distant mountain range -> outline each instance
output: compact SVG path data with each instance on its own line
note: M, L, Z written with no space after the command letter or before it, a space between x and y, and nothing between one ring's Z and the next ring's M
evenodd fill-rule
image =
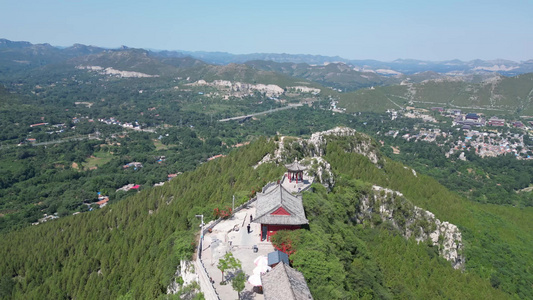
M459 75L497 73L507 76L514 76L520 74L533 72L533 60L518 62L500 59L494 60L482 60L462 61L458 60L438 61L428 61L409 59L398 59L391 62L386 62L374 60L351 60L336 56L324 56L320 55L264 53L242 54L234 54L223 52L186 51L168 51L148 50L154 56L164 58L176 58L191 57L212 64L246 63L252 61L268 61L280 63L307 64L311 66L318 65L322 66L332 63L342 63L355 71L366 73L376 73L381 75L390 76L405 74L409 75L417 73L430 71L452 76ZM70 58L80 56L99 53L111 49L78 44L65 48L55 47L48 44L32 44L28 42L18 42L0 38L0 61L3 67L9 62L11 67L17 68L25 65L29 66L42 65L60 61L66 57ZM123 47L119 50L128 48Z
M506 76L512 76L520 74L533 72L533 59L527 61L519 62L501 59L491 60L482 60L478 59L470 61L453 60L441 61L428 61L412 59L398 59L391 62L386 62L375 60L353 60L347 59L337 56L330 56L299 54L254 53L252 54L233 54L222 52L182 51L161 51L166 55L188 55L206 62L215 64L244 63L251 61L270 61L280 63L294 63L298 64L303 63L313 65L324 65L332 63L343 63L352 67L357 71L368 72L374 72L383 75L388 75L411 74L429 71L451 75L464 75L476 73L486 73L497 72Z
M161 55L172 56L179 56L188 55L209 63L217 64L244 63L251 61L270 61L278 63L294 63L298 64L303 63L313 65L323 65L331 63L343 63L352 67L357 71L375 72L385 75L412 74L421 72L430 71L452 75L460 75L485 72L497 72L503 75L510 76L525 73L533 72L533 59L528 61L518 62L503 59L489 60L480 60L480 59L469 61L454 60L440 61L428 61L412 59L398 59L391 62L387 62L375 60L353 60L347 59L337 56L330 56L299 54L258 53L248 54L234 54L223 52L183 51L160 51Z
M32 44L28 42L15 42L0 38L0 82L15 84L21 79L30 77L47 78L65 78L66 74L70 75L97 70L102 74L126 74L130 77L158 77L169 84L221 80L253 84L273 84L283 88L290 86L305 86L320 89L323 97L336 97L340 105L349 111L381 111L413 105L425 107L439 106L469 109L483 109L497 113L508 113L533 114L533 60L520 63L504 60L462 62L458 60L443 62L427 62L415 60L396 60L392 62L367 61L349 61L338 57L280 54L260 54L238 55L216 52L154 51L124 47L117 49L108 49L78 44L65 48L55 47L48 44Z
M210 82L214 80L223 80L246 83L274 84L282 87L304 85L309 87L324 88L318 84L309 80L294 77L268 70L260 70L248 65L231 63L226 65L209 64L193 57L185 55L167 55L163 52L155 52L142 49L123 47L116 49L107 49L90 46L76 45L66 48L54 47L48 44L40 44L34 45L27 42L14 42L6 40L0 40L0 82L4 83L13 82L29 76L43 78L66 78L81 72L85 74L89 70L103 74L123 74L130 72L126 77L158 77L167 82L174 82L190 83L200 80Z

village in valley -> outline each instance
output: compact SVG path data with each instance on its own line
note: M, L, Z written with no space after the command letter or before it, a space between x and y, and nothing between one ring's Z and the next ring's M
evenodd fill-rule
M374 133L379 137L380 135L410 142L424 142L433 143L448 149L445 155L447 159L456 154L458 159L466 160L465 151L471 151L481 157L495 157L508 154L519 160L528 160L533 159L533 134L533 121L507 120L496 116L486 117L483 113L464 112L460 109L445 109L441 107L433 107L429 109L411 107L407 107L399 111L393 110L387 111L388 120L384 120L391 129L387 131ZM47 123L33 124L29 127L46 127L47 133L59 135L75 130L79 122L92 123L96 121L88 117L77 117L70 120L71 126L63 124L51 125ZM154 133L153 129L141 129L141 125L137 122L119 122L115 116L96 120L108 126L119 126L127 130L140 131L144 130ZM98 131L85 137L89 139L105 139L107 145L120 145L116 139L125 137L129 134L125 132L107 135L102 134ZM88 207L87 211L103 207L108 204L109 197L99 193L96 201L83 203ZM422 120L412 128L395 126L403 118ZM127 192L133 190L140 191L141 185L133 183L129 183L116 189L116 192ZM330 105L322 108L333 112L344 114L346 110L337 108L338 101L329 98ZM132 161L123 165L123 170L137 171L144 166L141 162ZM41 219L31 224L36 225L59 218L58 214L48 214L44 213ZM209 161L226 156L223 153L208 157L206 161ZM182 173L178 172L167 176L168 181ZM157 163L162 164L165 160L165 156L158 156ZM35 144L36 139L27 137L26 142ZM399 154L399 148L391 145L394 154ZM166 181L153 183L154 187L162 186ZM231 147L240 147L250 142L235 144ZM359 117L361 113L354 113L354 117ZM78 211L72 214L76 215L81 212ZM158 140L164 137L160 135Z
M533 121L523 122L515 119L507 120L496 116L486 117L481 113L469 112L465 113L458 109L445 109L441 107L434 107L430 110L421 108L408 107L403 111L388 111L394 127L394 121L400 118L421 119L421 123L412 128L403 128L384 132L382 135L405 139L410 142L416 142L420 141L434 143L449 149L446 158L455 153L463 153L460 157L464 159L464 151L474 151L479 157L495 157L511 153L517 159L533 159L533 139L531 133L533 129Z

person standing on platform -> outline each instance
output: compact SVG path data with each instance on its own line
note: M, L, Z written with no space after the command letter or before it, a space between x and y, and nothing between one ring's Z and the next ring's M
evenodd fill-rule
M253 220L253 217L251 213L250 218L250 224Z
M250 232L250 228L251 228L250 224L247 225L247 229L248 235Z

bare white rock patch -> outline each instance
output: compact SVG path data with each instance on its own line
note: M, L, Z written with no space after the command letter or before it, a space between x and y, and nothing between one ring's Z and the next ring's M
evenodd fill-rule
M100 66L80 66L82 65L75 67L78 69L85 69L91 71L98 72L99 74L106 75L113 75L124 78L142 78L159 77L159 75L151 75L139 72L131 71L125 71L117 70L111 67L105 68L104 68Z
M175 279L171 282L167 288L167 294L175 294L179 292L182 288L198 282L198 276L195 271L194 262L190 261L181 260L175 274Z

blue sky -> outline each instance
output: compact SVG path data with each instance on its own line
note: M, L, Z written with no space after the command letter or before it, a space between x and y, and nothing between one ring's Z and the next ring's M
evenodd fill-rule
M271 52L278 53L336 55L351 59L373 59L389 61L399 58L434 60L459 59L463 60L500 58L518 61L533 59L533 1L526 0L492 1L440 1L434 0L414 1L313 1L285 1L271 0L225 1L191 0L187 1L85 0L0 0L0 38L29 41L33 43L48 43L59 46L68 46L77 43L106 47L116 47L123 45L132 47L169 50L218 51L237 53Z

